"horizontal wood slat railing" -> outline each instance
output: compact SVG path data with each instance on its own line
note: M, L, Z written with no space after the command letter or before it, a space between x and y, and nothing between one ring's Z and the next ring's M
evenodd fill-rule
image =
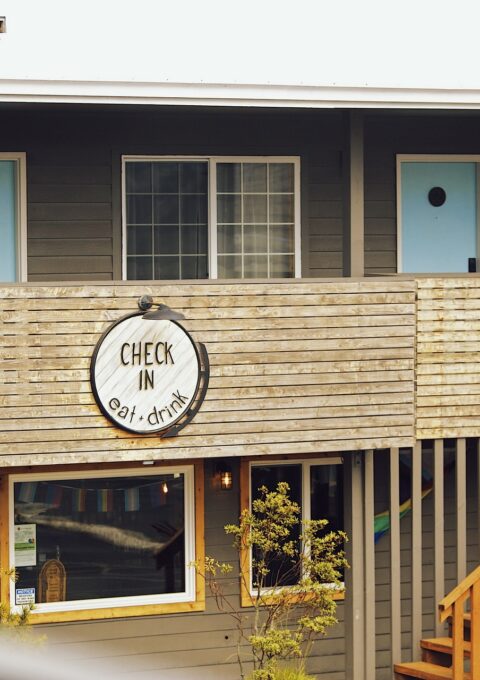
M464 664L465 604L470 600L470 612L471 618L470 629L471 645L470 662L471 678L480 678L480 565L472 572L445 597L439 604L439 616L441 623L451 617L453 645L452 650L452 662L453 680L464 680Z
M297 280L273 282L201 282L44 285L2 285L0 289L0 464L11 466L221 457L320 453L411 446L414 441L414 388L416 310L415 281L357 280ZM89 387L91 358L100 335L125 314L138 312L138 299L146 293L184 315L183 327L208 349L211 381L203 405L190 424L175 437L146 436L116 429L99 409Z

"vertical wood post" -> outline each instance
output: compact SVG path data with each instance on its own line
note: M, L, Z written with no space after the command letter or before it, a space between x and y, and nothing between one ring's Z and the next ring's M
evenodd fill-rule
M364 154L363 131L363 114L357 111L353 111L348 113L348 149L346 161L344 165L344 214L343 263L343 276L364 276Z
M434 587L435 603L438 604L443 598L445 594L444 559L445 559L444 550L444 449L443 440L435 440L434 445L434 536ZM438 616L435 616L435 635L438 637L442 635L444 631L444 624L440 622Z
M394 664L401 662L401 562L400 537L400 517L399 519L400 505L399 474L399 448L392 448L390 451L390 576L391 622L390 620L392 668Z
M365 490L364 513L365 555L365 680L375 678L376 670L376 660L375 595L375 539L374 516L374 450L365 451L365 475L364 486Z
M345 613L346 674L346 680L371 680L365 677L365 612L364 589L365 585L364 566L364 552L365 548L364 539L363 514L364 510L362 455L356 454L346 454L344 466L345 476L345 527L349 540L346 546L346 555L351 568L346 570L345 578L346 586Z
M411 592L412 604L412 660L420 660L421 654L419 642L422 636L422 482L422 448L421 441L415 444L412 453L412 464L411 468L412 480L412 568L412 574L411 578L412 588Z
M462 438L457 440L456 453L456 522L457 544L457 585L466 577L467 569L467 558L466 554L467 544L466 513L466 440Z
M477 456L476 454L477 461L475 490L476 488L476 496L477 519L477 550L478 548L477 559L480 564L480 438L476 440Z
M11 579L8 573L11 566L9 560L9 510L8 485L9 479L6 474L0 478L0 567L1 571L0 582L0 599L3 604L10 605L10 593Z
M470 604L471 614L471 631L470 635L471 639L471 655L470 662L471 678L480 678L480 582L476 581L471 588L471 600Z
M452 646L452 662L453 680L463 680L464 674L464 617L464 604L461 598L456 602L454 604L452 610L452 635L453 639Z

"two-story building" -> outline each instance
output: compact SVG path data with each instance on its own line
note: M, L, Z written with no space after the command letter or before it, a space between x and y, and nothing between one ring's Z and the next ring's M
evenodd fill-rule
M195 63L194 26L205 18L190 6L191 41L175 45L164 21L161 46L153 42L160 14L147 6L134 17L100 7L94 18L72 24L59 4L50 16L6 2L5 18L0 20L0 261L1 297L0 563L16 569L18 582L2 577L2 598L13 607L34 603L32 621L47 630L48 645L70 648L77 657L111 656L136 678L237 678L234 627L218 610L189 564L205 555L235 559L223 526L236 520L260 483L288 482L306 518L325 517L349 534L345 597L338 605L340 623L314 648L309 670L323 680L391 679L394 664L424 658L411 672L422 678L447 677L453 649L457 675L464 659L459 612L468 594L480 615L479 584L464 579L479 563L480 310L479 247L480 85L467 70L463 87L447 72L448 87L422 85L429 71L407 69L404 85L363 84L366 55L350 68L351 88L329 83L309 60L312 43L291 37L298 52L293 68L271 36L266 42L273 56L257 68L252 54L222 60L222 51L236 46L223 18L218 54L211 40ZM452 644L436 608L448 591L462 583ZM465 654L472 678L479 679L479 625L475 616ZM240 607L249 605L249 594L235 582L229 595ZM181 4L167 12L170 22L181 21ZM304 3L313 25L303 29L312 37L317 15ZM139 310L138 299L151 295L154 306ZM173 49L190 57L169 62ZM111 62L99 58L108 43Z

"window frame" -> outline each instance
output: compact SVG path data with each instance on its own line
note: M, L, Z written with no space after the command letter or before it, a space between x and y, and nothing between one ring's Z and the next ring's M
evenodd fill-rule
M240 479L240 492L241 512L245 509L251 511L252 497L252 478L251 473L252 467L261 466L302 465L302 520L311 518L310 485L310 467L321 465L341 465L343 470L343 456L335 456L317 456L297 458L293 456L281 459L264 457L241 460ZM252 586L253 580L251 550L242 550L240 558L241 581L240 587L241 603L242 607L251 607L255 600L256 594L255 590ZM344 590L334 594L334 599L341 600L345 597ZM268 588L264 591L268 596Z
M139 279L127 279L127 235L126 212L126 164L130 162L173 162L177 161L206 162L208 169L207 223L208 227L208 276L206 280L218 280L217 216L216 167L218 163L292 163L294 168L294 273L292 278L301 278L301 171L300 156L247 156L171 155L122 154L121 159L121 189L122 199L121 203L122 215L122 280L135 281ZM257 279L237 278L232 281L253 281Z
M92 619L110 618L191 611L200 611L205 609L205 589L203 581L198 578L192 565L193 560L202 560L205 554L203 530L204 496L204 479L203 466L197 462L178 465L162 461L162 466L107 468L109 469L65 470L50 469L50 471L13 473L8 475L6 499L1 500L3 507L8 506L8 522L5 527L3 554L7 556L11 569L15 564L13 531L15 524L14 499L14 484L20 482L77 479L96 479L116 477L154 476L179 473L184 474L185 484L184 506L185 516L185 591L181 593L157 594L108 598L94 598L87 600L73 600L55 603L36 603L31 616L31 623L46 623ZM5 587L5 578L2 590L2 601L8 601L13 612L20 612L23 606L15 604L15 584L9 584Z
M14 161L16 164L16 255L16 269L17 271L16 282L27 282L27 183L26 152L6 152L0 151L0 161Z

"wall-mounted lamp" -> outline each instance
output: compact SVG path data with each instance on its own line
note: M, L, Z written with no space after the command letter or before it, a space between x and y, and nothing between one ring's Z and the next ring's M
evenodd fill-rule
M162 303L158 304L156 309L150 311L154 304L153 298L148 295L143 295L138 301L138 306L140 310L146 312L142 318L148 320L181 320L186 318L182 313L172 310L169 306Z
M221 472L221 489L226 490L230 490L232 487L232 472L226 470Z
M233 485L233 477L231 468L228 464L220 463L216 467L216 475L215 475L220 482L220 488L223 490L231 490Z

